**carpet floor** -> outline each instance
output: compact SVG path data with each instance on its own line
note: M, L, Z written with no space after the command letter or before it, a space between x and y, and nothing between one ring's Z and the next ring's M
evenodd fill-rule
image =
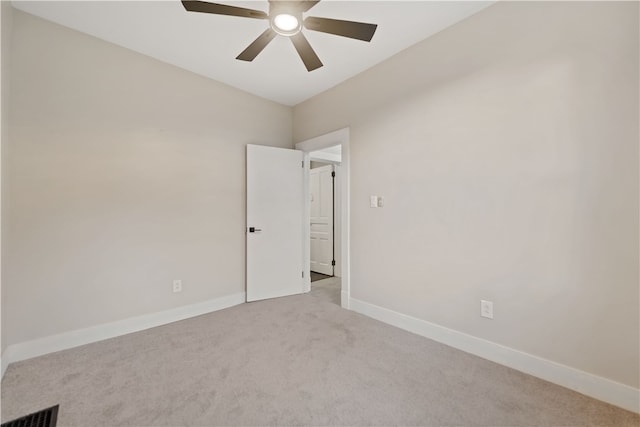
M12 364L2 380L2 421L6 421L59 403L58 426L255 426L259 425L386 426L394 425L435 426L639 426L639 416L569 390L340 308L337 280L323 280L307 294L250 303L152 329L67 350Z
M311 275L310 280L312 283L317 281L327 279L333 277L333 276L326 275L321 273L316 273L318 272L311 271L310 274Z

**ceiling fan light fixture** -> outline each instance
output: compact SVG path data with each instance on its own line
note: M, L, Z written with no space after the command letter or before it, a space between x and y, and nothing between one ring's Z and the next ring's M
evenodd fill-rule
M238 60L252 62L277 35L281 35L289 37L306 68L310 72L323 66L317 55L302 31L303 25L305 29L370 42L377 28L377 24L318 17L308 16L303 20L301 16L322 0L269 0L269 12L215 3L199 0L181 0L186 11L269 20L269 27L235 58Z
M297 34L301 30L302 24L301 19L298 17L289 13L280 13L275 15L271 21L271 25L273 30L277 33L286 36L291 36Z

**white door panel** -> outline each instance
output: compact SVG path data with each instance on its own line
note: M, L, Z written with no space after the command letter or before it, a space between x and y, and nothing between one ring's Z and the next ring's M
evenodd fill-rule
M302 166L302 151L255 145L247 145L247 232L246 236L247 270L247 302L295 294L303 292L303 229L304 189L303 184L304 170Z
M311 199L311 205L310 209L311 215L310 233L311 235L311 270L320 273L333 276L334 270L332 263L334 254L333 253L333 178L332 179L333 166L329 165L323 167L311 169L309 173L309 179Z

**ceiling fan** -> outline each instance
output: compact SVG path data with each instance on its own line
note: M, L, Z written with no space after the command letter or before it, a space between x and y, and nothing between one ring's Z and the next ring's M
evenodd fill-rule
M183 5L187 11L269 20L270 26L235 59L251 62L277 35L289 37L308 71L312 71L324 66L302 32L303 27L307 29L370 42L378 25L373 24L317 17L307 17L303 20L302 15L321 1L303 0L293 1L269 0L269 14L263 11L209 2L190 0L182 0Z

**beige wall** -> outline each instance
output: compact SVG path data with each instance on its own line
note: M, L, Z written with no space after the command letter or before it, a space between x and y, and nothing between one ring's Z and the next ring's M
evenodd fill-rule
M247 143L291 147L292 110L138 54L14 10L12 65L11 139L8 166L11 179L5 201L11 208L7 218L2 308L4 345L244 292L245 184L245 147ZM183 279L183 293L172 294L172 279Z
M1 52L0 57L0 93L1 97L0 112L1 121L0 126L0 191L1 195L0 200L0 242L4 237L1 230L5 228L5 219L2 213L6 207L1 203L4 198L6 180L6 153L8 144L9 130L9 99L10 89L9 58L12 23L12 8L10 2L6 1L0 1L0 26L1 30L0 39ZM1 352L6 348L5 340L0 335L0 342ZM2 317L1 303L2 299L2 287L0 282L0 320ZM0 248L0 279L2 276L2 252Z
M320 167L327 166L328 164L329 163L325 163L316 161L311 161L310 164L310 169L312 169Z
M294 140L299 141L347 126L351 128L351 225L352 297L504 345L637 388L639 384L638 169L638 2L500 2L356 77L294 108ZM479 317L479 299L494 301L495 320ZM372 194L385 196L385 208L370 210L368 196Z

